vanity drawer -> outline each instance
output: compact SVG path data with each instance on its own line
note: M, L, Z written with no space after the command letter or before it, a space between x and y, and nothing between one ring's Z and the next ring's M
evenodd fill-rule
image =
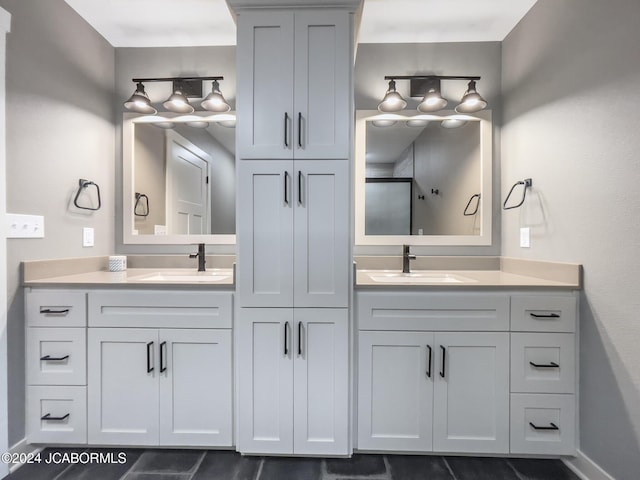
M384 292L358 292L356 296L357 305L358 329L365 330L464 331L506 331L509 327L509 299L508 295L492 294L427 294Z
M537 333L511 333L511 391L526 393L575 393L575 334Z
M90 327L131 327L154 328L232 328L232 293L181 291L166 291L93 291L88 293L88 322Z
M27 443L66 444L85 444L87 440L87 416L86 387L76 386L28 386L27 391Z
M86 328L28 328L27 333L27 384L32 385L86 385Z
M510 453L515 454L575 455L575 395L511 394L511 403Z
M27 290L25 294L25 304L27 323L28 327L47 327L51 326L66 327L82 327L86 326L86 294L84 291L64 290L36 290Z
M511 299L511 331L547 332L575 332L576 322L577 300L575 296L571 295L560 296L556 295L513 295Z

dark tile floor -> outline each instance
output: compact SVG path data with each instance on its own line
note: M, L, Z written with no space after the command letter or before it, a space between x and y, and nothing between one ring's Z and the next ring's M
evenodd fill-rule
M47 449L40 453L41 463L26 464L3 480L579 480L560 460L509 459L493 458L422 456L392 455L355 455L349 459L295 458L277 457L244 457L231 451L115 449Z

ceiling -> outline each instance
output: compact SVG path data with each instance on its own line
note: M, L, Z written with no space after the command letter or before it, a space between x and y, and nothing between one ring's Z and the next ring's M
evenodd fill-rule
M502 41L537 0L365 0L358 41L362 43L420 43L488 41ZM156 47L191 46L236 45L236 27L225 0L64 0L115 47Z

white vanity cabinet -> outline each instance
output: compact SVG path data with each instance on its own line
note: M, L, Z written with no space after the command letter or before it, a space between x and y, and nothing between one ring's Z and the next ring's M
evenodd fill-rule
M351 95L352 42L352 15L346 10L311 9L303 10L239 11L238 16L238 45L237 54L239 95L237 104L238 120L238 151L240 159L346 159L350 157L350 136L352 116Z

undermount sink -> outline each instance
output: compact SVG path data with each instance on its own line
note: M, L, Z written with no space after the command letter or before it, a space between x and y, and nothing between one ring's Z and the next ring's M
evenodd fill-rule
M205 282L210 283L221 282L230 279L233 274L230 269L228 272L224 271L187 272L175 271L161 271L132 278L131 280L145 282L187 283L200 283Z
M373 281L381 283L415 283L419 284L436 283L471 283L476 282L476 280L456 274L437 272L423 272L418 271L409 273L395 272L370 272L369 276Z

